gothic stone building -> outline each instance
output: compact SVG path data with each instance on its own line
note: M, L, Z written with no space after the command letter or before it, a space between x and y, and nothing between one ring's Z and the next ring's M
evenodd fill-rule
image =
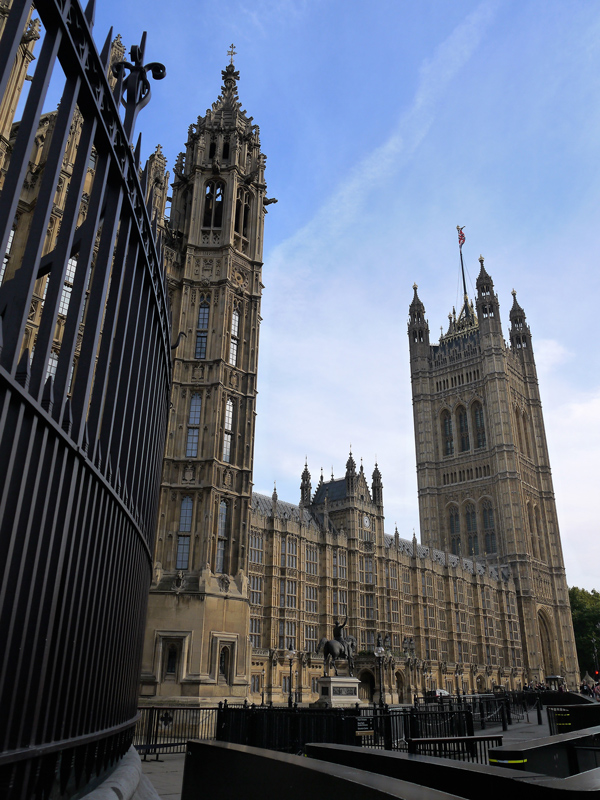
M514 688L561 671L572 685L578 676L565 579L530 334L517 301L511 310L511 346L502 339L497 297L483 266L478 282L477 314L469 301L437 345L431 345L423 306L416 294L410 309L409 329L422 544L385 533L382 477L376 465L370 485L350 453L344 477L312 485L307 465L302 473L299 505L252 493L252 469L262 276L263 225L268 203L258 128L240 107L235 66L228 64L220 97L189 129L186 150L176 159L171 216L164 229L176 345L174 352L172 406L163 471L153 584L151 588L141 687L142 702L286 701L291 694L301 702L314 701L323 659L314 652L320 637L331 636L334 618L348 616L347 630L357 638L361 700L409 701L414 692L439 687L452 691L484 691L498 684ZM382 687L373 650L379 633L385 645Z

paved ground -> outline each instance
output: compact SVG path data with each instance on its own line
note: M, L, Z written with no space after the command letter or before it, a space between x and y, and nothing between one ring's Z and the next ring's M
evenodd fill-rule
M162 800L180 800L184 765L185 754L162 754L159 761L142 761L143 773L149 778ZM545 709L543 713L543 725L538 724L536 711L529 711L529 721L517 722L509 726L507 731L503 732L501 727L489 727L484 731L476 729L474 735L497 734L503 735L503 745L515 744L519 742L548 737L549 731Z
M150 780L162 800L180 800L184 765L185 753L179 754L165 754L159 755L159 761L142 761L142 771Z

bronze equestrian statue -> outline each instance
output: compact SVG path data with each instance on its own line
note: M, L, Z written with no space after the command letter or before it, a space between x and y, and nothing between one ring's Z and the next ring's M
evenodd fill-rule
M347 622L347 615L341 624L337 618L334 622L334 637L331 641L324 637L319 642L316 652L319 653L323 648L324 660L324 674L328 675L328 669L329 659L331 658L334 667L335 675L338 676L336 660L342 658L348 661L349 676L353 676L354 666L354 653L356 652L357 642L355 638L351 636L344 636L343 630Z

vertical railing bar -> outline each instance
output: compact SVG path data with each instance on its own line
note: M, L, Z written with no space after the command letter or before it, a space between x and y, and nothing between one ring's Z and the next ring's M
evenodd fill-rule
M110 369L107 382L104 389L104 397L101 427L98 431L99 421L94 413L90 420L90 436L94 442L99 442L103 453L108 457L112 448L112 437L114 429L116 411L122 384L131 367L129 353L131 348L130 341L134 334L134 327L131 322L140 312L139 306L132 305L137 277L137 257L140 244L136 241L131 242L131 230L129 236L129 246L126 258L124 274L124 284L130 288L119 304L115 341L121 343L121 349L113 347ZM131 218L127 214L127 222L131 225ZM97 445L94 444L94 457ZM125 370L123 364L127 365Z
M114 369L118 376L118 365L126 354L115 346L120 340L117 335L120 308L125 303L128 307L131 299L126 299L129 286L126 280L128 273L127 263L125 259L132 229L131 219L128 215L121 223L113 263L111 281L103 327L103 333L95 369L96 373L88 411L87 420L90 439L94 442L101 411L104 419L107 412L107 386L110 382L110 376ZM124 268L118 268L118 264L123 264Z
M87 412L94 373L94 365L102 322L102 317L110 275L110 266L123 198L122 187L109 186L100 242L96 259L96 267L93 273L85 319L85 325L78 363L78 374L72 393L73 430L72 435L74 440L80 442L83 431L82 421ZM78 375L82 368L82 376Z
M89 506L92 501L92 486L91 473L87 471L81 471L82 482L78 491L80 505L78 511L76 522L77 528L82 532L77 538L77 555L74 567L74 572L77 581L72 590L73 600L69 606L68 620L65 626L65 637L71 644L73 652L77 652L76 647L76 634L81 605L75 598L81 597L85 571L83 566L85 562L90 540L86 523L89 511ZM57 699L56 703L58 707L65 706L73 674L74 666L78 659L74 658L67 658L64 669L59 676L59 682L54 692ZM55 714L53 719L47 721L54 725L53 735L56 739L69 738L69 733L64 729L65 721Z
M87 279L92 266L96 232L99 226L110 166L108 154L98 153L98 157L94 179L85 222L82 226L87 230L87 235L81 239L75 276L62 337L58 363L55 378L55 388L56 396L61 399L65 397L69 389L68 383L76 347L77 337L84 308ZM63 411L63 402L55 402L53 413L54 418L60 421ZM76 372L73 376L73 382L77 382L79 371L79 363Z
M77 223L77 217L96 126L96 121L92 119L84 122L72 175L70 181L57 244L53 254L54 258L37 335L36 347L32 362L32 374L30 386L30 392L39 402L49 357L54 338L59 302L63 288L66 271Z
M54 636L55 618L59 597L57 575L62 574L62 563L64 558L67 536L60 537L60 530L69 529L73 507L73 498L71 494L71 488L78 472L79 464L65 448L62 455L60 467L59 487L64 487L68 484L70 489L54 493L64 502L55 504L55 513L51 523L51 532L49 552L53 552L55 538L61 541L57 545L57 556L55 565L49 558L46 564L43 583L44 589L48 587L49 602L48 606L47 621L44 632L46 638L41 661L35 668L40 674L37 686L41 706L43 706L45 687L48 676L47 665ZM36 728L42 708L38 705L31 727ZM41 625L42 621L40 616L36 633L36 638L40 636ZM70 464L71 468L69 477L65 474Z

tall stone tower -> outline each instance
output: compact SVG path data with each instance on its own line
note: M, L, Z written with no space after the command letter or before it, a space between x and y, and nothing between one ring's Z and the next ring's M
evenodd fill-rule
M142 679L143 696L238 698L248 695L249 613L246 567L251 504L263 238L263 222L266 211L265 156L261 153L258 127L241 107L236 84L240 77L232 61L222 73L224 85L215 104L189 128L185 152L176 159L170 222L166 224L167 262L173 315L174 349L172 404L163 470L153 586L151 590Z
M465 293L462 309L449 315L449 327L432 346L424 309L415 284L408 325L422 543L474 560L510 567L516 584L524 663L529 680L538 681L551 674L563 674L572 687L578 680L578 667L545 432L530 329L514 292L510 320L510 343L503 339L498 298L481 256L475 308Z

